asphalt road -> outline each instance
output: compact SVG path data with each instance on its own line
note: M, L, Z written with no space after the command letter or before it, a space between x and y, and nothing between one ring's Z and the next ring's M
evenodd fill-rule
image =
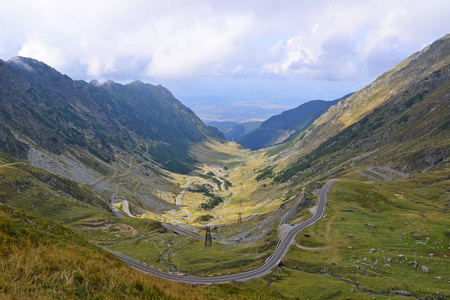
M115 207L110 203L112 202L108 203L109 206L111 210L116 216L120 218L124 218L123 214Z
M143 272L151 275L169 280L194 284L202 284L225 283L232 281L244 281L255 278L261 277L270 273L272 269L279 264L281 260L287 252L296 235L305 228L313 224L323 216L326 199L326 194L330 187L338 181L337 179L332 179L320 190L319 201L317 212L313 217L302 223L292 226L292 228L277 246L273 254L268 258L263 266L250 271L238 274L216 274L215 276L201 277L188 276L181 274L165 271L110 250L105 248L108 251L112 253L122 260L127 264L132 267Z
M135 216L131 214L129 209L129 205L128 201L119 199L120 200L115 200L111 202L113 206L114 205L115 205L119 203L122 203L124 212L129 216L134 218ZM117 213L116 214L117 216ZM123 215L122 216L123 218Z
M198 235L184 229L169 225L169 224L162 223L162 226L169 230L170 230L178 234L181 234L186 236L189 237L195 238L200 240L204 240L204 237Z
M390 168L377 166L375 167L373 167L367 168L368 171L380 176L385 180L389 180L393 179L386 175L376 171L377 170L384 170L389 172L394 173L405 178L409 178L411 177L407 174L394 170Z
M297 210L298 205L302 202L303 198L303 193L302 195L292 207L282 218L279 224L280 225L284 224L285 223L294 215Z
M390 178L386 175L383 174L376 171L377 167L372 167L367 169L368 171L373 173L381 177L385 180L390 180Z

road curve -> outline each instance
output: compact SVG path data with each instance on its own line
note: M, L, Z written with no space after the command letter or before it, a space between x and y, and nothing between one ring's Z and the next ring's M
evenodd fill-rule
M108 204L112 212L119 218L124 218L123 214L115 207L113 205L110 201Z
M131 217L135 218L135 216L131 214L130 210L129 209L129 205L128 201L120 199L119 199L111 202L112 205L122 204L123 205L123 209L126 214Z
M385 180L391 180L392 178L386 175L376 171L377 170L382 170L394 173L407 179L410 178L410 175L394 170L390 168L377 166L375 167L373 167L367 168L368 171L380 176Z
M385 181L391 180L389 179L391 178L386 175L376 171L377 167L371 167L366 169L368 170L368 171L379 176L383 178L383 180L387 180Z
M281 219L279 223L279 226L285 223L294 215L297 210L298 205L301 203L304 198L304 197L303 193L302 195L296 202L292 207Z
M166 210L170 210L173 216L182 219L187 219L192 218L192 214L187 210L182 207L181 202L184 195L194 180L205 182L203 183L210 185L213 189L213 193L217 194L219 195L228 193L228 192L225 188L225 183L222 179L218 178L217 178L220 182L220 189L223 190L219 192L217 186L200 177L193 177L188 179L188 181L186 185L181 192L176 198L176 206L179 211L181 211L186 214L186 216L182 216L178 215L175 209L165 208L161 208L156 210L156 213L160 215L165 215L161 213L161 211ZM206 167L206 168L215 174L215 169L210 169L207 165ZM175 219L169 218L173 220ZM164 216L168 217L167 215Z
M244 273L212 277L201 277L187 276L183 274L168 272L154 267L121 254L105 248L104 249L112 253L131 267L148 274L168 280L194 284L202 284L225 283L232 281L244 281L255 278L261 277L270 273L273 268L278 265L288 250L296 235L305 228L313 224L323 216L325 205L327 192L332 185L336 183L339 179L332 179L320 190L319 201L317 212L313 217L302 223L292 226L292 228L278 244L273 254L268 258L263 266Z

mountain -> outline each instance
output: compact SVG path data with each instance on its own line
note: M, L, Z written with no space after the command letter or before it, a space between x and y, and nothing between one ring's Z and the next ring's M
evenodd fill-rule
M284 112L278 115L272 117L265 121L255 130L240 137L237 141L244 146L253 150L255 150L271 146L282 142L291 136L291 135L300 133L310 125L330 107L342 100L348 98L351 94L339 99L332 101L314 100L303 104L295 108Z
M26 158L30 145L26 140L30 140L38 146L58 155L70 149L87 149L89 153L106 163L114 162L116 150L135 154L145 160L151 160L170 170L185 173L193 168L189 165L195 161L188 153L190 146L207 139L223 140L224 136L216 129L205 125L201 121L191 110L183 105L165 87L146 84L138 81L123 85L109 81L103 84L93 81L89 83L73 80L41 62L29 58L17 57L6 62L0 60L0 150L18 157Z
M237 141L241 140L243 136L250 133L255 130L260 126L261 122L259 121L251 121L247 122L243 122L239 123L233 122L208 122L208 125L213 126L219 129L225 136L229 141Z
M207 126L212 126L216 128L221 132L225 134L226 133L230 131L233 127L239 124L239 123L231 121L205 121L205 124L209 125Z
M448 128L450 116L449 104L450 96L450 34L433 43L420 52L414 54L391 70L383 74L371 84L332 107L312 124L310 128L290 142L292 146L286 150L280 147L280 152L277 157L286 159L285 168L279 172L276 181L286 181L292 178L306 178L312 174L318 175L326 173L330 174L356 166L380 164L400 168L406 171L424 171L443 167L448 162L450 141ZM275 150L271 154L278 154Z

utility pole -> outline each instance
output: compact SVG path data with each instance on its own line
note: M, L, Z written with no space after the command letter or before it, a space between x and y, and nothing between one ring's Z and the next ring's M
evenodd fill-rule
M212 240L210 227L206 226L208 227L205 227L206 232L205 239L205 248L209 242L209 246L212 246Z
M242 223L243 222L242 219L242 214L240 211L238 214L238 222L236 223Z

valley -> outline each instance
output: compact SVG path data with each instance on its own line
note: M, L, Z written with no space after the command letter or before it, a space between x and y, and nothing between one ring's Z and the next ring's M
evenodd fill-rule
M21 298L91 298L232 299L425 299L445 299L450 297L448 260L450 255L449 183L450 34L411 56L366 87L332 102L317 101L272 118L253 133L261 143L249 148L227 140L217 129L207 126L165 88L136 81L128 84L75 81L38 61L21 57L0 63L0 252L0 297ZM36 251L29 263L24 259ZM21 289L19 285L30 285L28 290Z

